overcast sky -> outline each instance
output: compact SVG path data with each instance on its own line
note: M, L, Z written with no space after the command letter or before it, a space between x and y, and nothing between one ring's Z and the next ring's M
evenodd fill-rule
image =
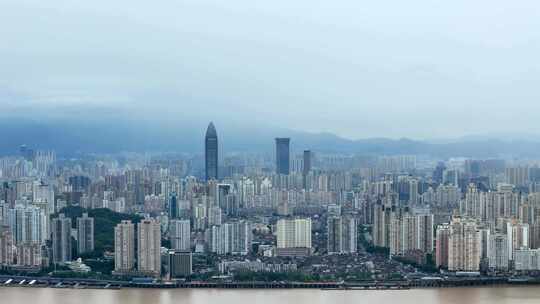
M443 138L476 134L521 133L540 134L540 0L371 1L349 0L162 0L158 1L118 0L0 0L0 101L4 115L19 115L22 111L45 117L88 107L105 108L151 119L167 118L203 121L213 120L283 127L314 132L331 132L350 138L384 137Z

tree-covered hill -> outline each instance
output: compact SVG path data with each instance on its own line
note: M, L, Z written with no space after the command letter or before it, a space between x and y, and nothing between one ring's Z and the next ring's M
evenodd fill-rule
M76 218L81 217L84 212L87 212L89 216L94 218L94 229L95 251L94 253L101 256L105 251L114 251L114 227L123 220L130 220L134 223L138 223L142 218L136 215L120 213L115 212L109 209L102 208L96 209L86 209L79 207L66 207L52 217L57 217L59 213L63 213L72 220L73 229L76 227Z

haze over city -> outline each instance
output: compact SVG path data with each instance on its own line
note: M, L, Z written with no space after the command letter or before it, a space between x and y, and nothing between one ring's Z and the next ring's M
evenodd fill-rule
M407 1L309 0L156 0L0 0L0 297L5 303L67 304L277 303L314 304L340 303L531 304L540 300L540 77L540 2L536 0L411 0Z
M209 0L163 1L158 4L142 1L71 1L3 0L0 5L0 99L2 120L29 121L46 125L74 121L90 128L105 123L114 127L114 120L127 120L134 125L157 126L164 130L178 127L203 129L210 119L225 129L276 128L318 133L327 132L350 139L385 137L437 140L476 135L536 138L540 131L538 123L540 68L537 56L540 50L540 11L536 0L519 1L519 5L508 1L381 1L370 3L349 0L329 1L221 1Z

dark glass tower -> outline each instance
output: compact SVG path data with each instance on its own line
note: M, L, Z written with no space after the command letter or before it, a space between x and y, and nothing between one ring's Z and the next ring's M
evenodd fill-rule
M275 138L276 148L276 173L279 174L288 175L290 171L290 138Z
M214 125L211 121L208 127L205 138L205 160L206 180L218 180L218 139L216 130Z
M169 201L169 218L172 219L177 219L179 216L178 211L178 207L177 196L175 192L174 192L172 193L171 193Z
M308 175L311 170L312 162L312 154L310 150L304 150L303 155L303 176Z
M310 173L312 164L312 154L310 150L304 150L303 155L303 188L306 189L308 188L307 181L307 175Z

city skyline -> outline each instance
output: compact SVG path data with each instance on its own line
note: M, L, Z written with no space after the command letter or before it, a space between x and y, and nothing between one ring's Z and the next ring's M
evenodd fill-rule
M301 273L303 285L312 280L355 285L359 281L380 280L393 284L396 276L408 284L456 284L464 273L481 283L513 279L516 274L533 275L540 270L540 160L512 157L476 159L457 157L443 159L422 154L391 155L327 154L307 147L299 151L290 150L295 138L273 137L273 158L267 152L258 154L235 154L220 158L218 131L211 121L199 141L204 141L203 158L182 154L88 154L68 159L58 157L54 151L42 151L30 145L20 146L16 154L0 158L0 265L9 271L19 271L26 275L48 269L54 274L58 271L117 282L121 278L130 278L129 284L151 281L157 284L178 284L178 279L191 285L194 279L207 283L217 277L242 281L242 275L256 276L266 272L278 274L288 283Z
M303 303L355 302L344 294L352 291L370 302L388 303L383 298L392 292L391 303L495 303L538 302L540 281L540 95L537 85L540 81L540 1L509 2L504 0L450 1L414 0L402 2L247 0L164 0L158 4L142 1L0 0L0 251L0 287L8 302L31 302L37 289L36 303L91 302L123 302L204 304L212 300L239 303L247 289L282 289L278 301ZM273 292L259 292L246 301L273 302ZM419 297L420 289L429 289L429 299ZM203 289L231 289L225 293ZM25 287L18 295L10 290ZM199 289L177 294L180 289Z

